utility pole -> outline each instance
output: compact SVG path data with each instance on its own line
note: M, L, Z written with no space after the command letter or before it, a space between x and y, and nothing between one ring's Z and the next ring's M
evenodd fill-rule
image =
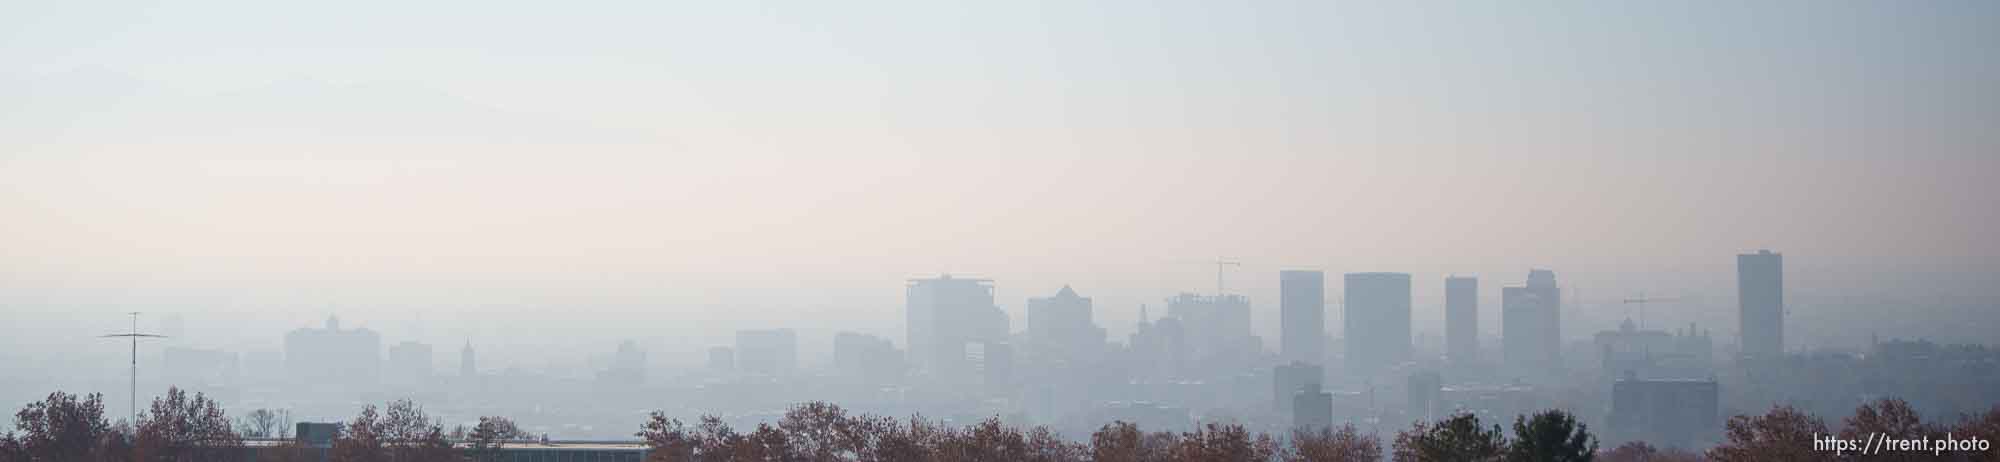
M139 312L128 312L131 317L131 332L124 334L111 334L99 336L102 338L129 338L131 342L130 379L130 389L131 423L135 428L138 424L138 414L136 410L137 403L136 396L136 349L137 341L141 338L167 338L163 335L139 333L136 328L136 322Z

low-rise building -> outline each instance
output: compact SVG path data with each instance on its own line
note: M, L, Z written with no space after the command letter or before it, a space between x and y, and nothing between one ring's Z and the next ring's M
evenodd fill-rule
M1315 389L1322 383L1324 375L1324 369L1320 366L1299 361L1295 361L1289 364L1276 366L1273 371L1272 386L1272 408L1274 412L1282 412L1292 407L1293 403L1293 396L1303 387L1311 383Z
M1646 380L1632 377L1613 383L1611 413L1607 419L1611 437L1620 440L1645 440L1664 447L1692 448L1698 442L1712 440L1721 425L1718 408L1719 386L1715 380L1662 379Z
M1295 429L1303 429L1309 431L1315 431L1330 428L1333 421L1333 394L1322 390L1321 385L1315 381L1306 384L1293 394L1291 405L1292 422Z

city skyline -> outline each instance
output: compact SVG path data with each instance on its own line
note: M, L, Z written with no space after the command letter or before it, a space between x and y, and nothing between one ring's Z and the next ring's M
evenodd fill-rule
M1425 345L1411 335L1411 275L1379 272L1347 273L1342 284L1344 314L1344 362L1302 361L1283 344L1259 343L1246 330L1247 299L1229 294L1201 296L1186 292L1166 300L1170 309L1150 343L1106 341L1085 297L1066 284L1052 297L1030 298L1030 321L1018 329L997 320L1005 335L979 333L1000 281L946 274L906 281L909 317L934 322L926 349L907 359L899 342L844 331L833 337L833 361L800 361L799 353L824 347L799 341L791 328L737 329L729 364L708 363L703 371L647 362L648 351L631 340L618 340L615 354L585 359L596 375L592 389L614 396L675 385L680 381L751 380L744 385L841 377L838 388L880 386L955 388L975 400L1050 393L1046 399L1094 404L1091 381L1060 377L1055 388L1022 388L1023 381L1053 371L1109 361L1160 365L1151 372L1134 371L1134 386L1177 384L1251 364L1274 364L1267 382L1215 384L1236 395L1215 404L1274 412L1251 419L1263 426L1281 422L1324 428L1342 421L1350 425L1367 413L1402 412L1435 420L1444 405L1490 417L1533 411L1531 407L1490 407L1497 396L1551 400L1536 390L1561 385L1560 376L1582 364L1601 363L1595 370L1616 387L1611 436L1655 441L1680 449L1715 444L1715 417L1723 403L1742 398L1718 393L1720 380L1747 380L1752 397L1772 383L1754 369L1812 357L1804 351L1763 352L1757 344L1714 345L1707 329L1638 330L1629 316L1615 329L1595 329L1595 347L1576 349L1550 331L1564 305L1555 273L1533 268L1522 285L1502 288L1502 330L1496 339L1482 333L1476 341L1474 360L1452 359L1447 344ZM169 375L146 380L147 384L178 383L213 388L245 379L312 390L305 397L373 390L403 393L443 383L495 393L495 383L542 384L577 379L520 370L485 372L469 367L472 344L466 344L456 377L434 372L448 369L430 354L433 346L410 340L387 339L366 328L344 329L338 316L288 333L282 370L265 364L238 366L238 353L166 347ZM1750 310L1791 308L1760 294L1786 291L1777 252L1760 250L1739 255L1738 279L1745 294L1741 323L1745 333L1766 329ZM1407 411L1389 411L1373 397L1379 380L1394 382L1408 373ZM1076 410L1029 404L1029 419L1077 432ZM1317 294L1321 272L1286 270L1264 275ZM743 390L705 406L743 405L771 399ZM1172 408L1163 408L1152 423L1174 428ZM186 320L171 315L160 321L168 330L180 331ZM300 417L312 419L333 408L306 407ZM1256 349L1245 353L1234 339L1247 339ZM1512 385L1493 389L1483 380L1512 381ZM1343 332L1321 319L1326 335ZM1924 345L1891 340L1895 349ZM939 347L954 344L962 347L947 355ZM1369 336L1354 338L1358 321ZM1707 404L1689 408L1673 404L1688 401ZM1106 352L1077 346L1095 342ZM442 416L459 416L448 406ZM1602 347L1602 357L1586 353Z
M259 412L262 435L280 418L327 446L365 404L501 433L614 443L626 459L659 448L629 441L638 423L650 438L679 438L665 418L745 428L837 409L898 419L921 414L943 429L979 422L1082 438L1190 431L1220 422L1291 443L1300 424L1389 448L1402 430L1532 419L1536 428L1590 428L1608 444L1647 442L1678 451L1741 446L1722 426L1731 417L1868 416L1873 405L1943 425L1960 414L2000 422L2000 191L2000 1L1525 4L1165 0L1136 4L1062 1L657 2L616 0L588 5L460 0L302 4L80 0L0 6L0 406L87 408L145 415L145 402ZM0 424L0 462L31 452Z

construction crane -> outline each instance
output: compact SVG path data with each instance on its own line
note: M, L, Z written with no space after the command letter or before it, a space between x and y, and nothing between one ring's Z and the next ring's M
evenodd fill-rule
M136 408L138 402L136 398L136 349L137 341L142 338L167 338L163 335L139 333L136 328L136 321L139 311L126 313L132 317L130 333L121 334L111 334L99 336L102 338L129 338L131 342L131 358L130 367L131 377L129 393L131 401L132 425L138 425L138 415Z
M1216 294L1221 295L1225 289L1224 278L1224 273L1225 267L1232 266L1242 267L1243 263L1239 261L1233 261L1223 258L1217 258L1209 261L1199 260L1171 260L1167 263L1178 264L1194 264L1215 265L1217 272L1217 289Z
M1623 300L1623 304L1637 304L1639 317L1638 322L1639 328L1643 329L1645 325L1645 305L1649 303L1670 302L1680 301L1681 299L1677 297L1665 298L1649 298L1642 291L1637 298L1628 298Z
M1217 289L1216 294L1219 296L1224 294L1224 268L1227 266L1233 266L1242 267L1242 262L1230 261L1218 257L1214 263L1217 265Z

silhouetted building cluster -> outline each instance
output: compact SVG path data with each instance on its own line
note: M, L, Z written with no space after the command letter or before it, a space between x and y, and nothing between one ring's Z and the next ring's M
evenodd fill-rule
M879 385L900 383L905 370L904 355L903 351L895 347L891 341L876 336L851 332L840 332L835 334L833 344L834 367L837 376L852 384Z
M792 374L798 367L798 346L796 334L792 329L765 329L763 330L740 330L736 332L734 352L735 371L745 374L773 376L783 376Z
M437 376L433 347L413 340L393 344L383 361L381 336L367 329L345 329L335 320L286 334L284 351L247 354L241 369L314 386L299 394L329 402L341 389L420 394L431 383L479 385L454 389L492 400L499 392L534 400L566 424L620 409L568 410L593 404L565 394L581 385L614 392L655 391L689 398L682 405L726 413L741 423L776 417L773 411L807 393L824 393L883 415L923 414L970 420L991 416L1032 421L1083 435L1114 419L1138 423L1148 430L1181 431L1200 421L1236 419L1263 430L1318 429L1348 423L1434 421L1462 411L1506 423L1516 415L1556 407L1610 410L1588 423L1614 441L1641 439L1663 446L1695 447L1717 437L1723 382L1730 382L1730 405L1795 404L1821 414L1838 414L1870 396L1902 396L1927 413L1987 404L2000 374L2000 355L1986 349L1896 341L1877 344L1872 352L1816 350L1810 354L1785 354L1782 256L1762 251L1737 256L1742 355L1724 368L1710 332L1692 323L1669 329L1649 329L1630 320L1568 344L1570 361L1564 364L1561 289L1552 270L1532 269L1522 285L1500 289L1498 345L1481 345L1479 279L1454 275L1443 279L1443 306L1413 307L1411 274L1380 272L1346 273L1342 277L1339 339L1327 331L1327 275L1315 270L1278 271L1277 341L1269 351L1252 331L1252 301L1244 295L1181 293L1166 300L1165 310L1140 306L1136 327L1123 342L1108 342L1093 301L1069 285L1025 300L1019 332L995 298L994 280L943 276L906 281L906 347L880 336L845 330L832 334L830 364L801 365L800 335L791 329L736 330L733 344L706 349L706 366L689 374L693 381L648 377L647 354L633 341L621 341L609 356L593 356L590 367L544 374L501 363L482 374L469 341L461 350L458 379ZM164 376L178 383L228 383L241 373L234 353L175 346L165 348ZM1415 336L1416 309L1431 317L1441 308L1443 337Z
M1094 323L1092 302L1090 298L1079 296L1069 285L1064 285L1057 293L1049 297L1030 298L1027 302L1027 327L1026 334L1029 344L1036 356L1053 360L1088 360L1100 357L1105 347L1105 330Z
M1015 359L1013 347L1008 342L975 342L967 345L966 352L966 361L973 369L973 377L978 377L988 394L1004 394L1012 391L1014 375Z
M627 340L621 342L612 356L606 369L598 372L597 380L600 385L609 387L627 389L639 387L645 384L646 378L646 354L635 341Z
M1272 396L1272 410L1277 411L1283 411L1292 405L1294 396L1300 389L1308 384L1312 384L1316 387L1324 381L1325 370L1321 366L1301 361L1294 361L1290 363L1277 366L1273 369L1272 380L1273 387Z
M291 378L309 383L371 387L379 383L382 351L380 336L370 329L342 329L337 317L329 317L323 329L301 328L288 333L285 340L286 363Z
M727 373L735 371L735 357L733 348L725 346L717 346L707 349L707 359L706 364L709 371L717 373Z
M428 383L433 373L433 351L429 345L412 341L404 341L391 346L388 351L388 359L385 382L403 386L416 386Z
M976 381L975 364L969 359L968 350L975 344L1006 342L1010 331L1008 316L994 303L992 280L955 278L949 274L930 279L911 279L906 286L906 324L909 356L919 370L934 379L952 383L971 383ZM739 363L744 353L739 346Z
M1211 296L1183 293L1167 300L1168 316L1178 319L1184 332L1189 359L1195 362L1195 367L1207 370L1234 365L1246 364L1261 352L1261 341L1250 330L1250 305L1247 297L1233 294L1220 294Z
M1316 431L1333 427L1333 394L1322 390L1321 384L1316 380L1303 385L1292 394L1291 401L1292 424L1294 428Z
M1444 384L1442 375L1434 371L1420 371L1409 376L1407 382L1406 399L1408 417L1425 421L1435 421L1444 417L1449 413L1450 409L1443 408L1442 393Z
M1146 308L1142 305L1137 329L1129 336L1128 345L1136 376L1143 378L1170 378L1181 377L1189 367L1190 349L1185 328L1181 320L1173 317L1164 317L1157 320L1149 320Z
M1719 384L1712 380L1675 379L1667 380L1646 380L1633 376L1614 382L1612 392L1612 410L1607 419L1612 435L1620 438L1645 440L1664 447L1690 447L1697 441L1714 440L1722 423L1719 413Z
M1595 335L1593 344L1600 353L1599 366L1606 377L1621 377L1631 372L1642 378L1699 378L1713 375L1712 366L1713 347L1711 338L1704 332L1699 332L1692 323L1684 330L1678 330L1671 333L1659 330L1641 330L1629 318L1621 323L1618 330L1600 332Z

